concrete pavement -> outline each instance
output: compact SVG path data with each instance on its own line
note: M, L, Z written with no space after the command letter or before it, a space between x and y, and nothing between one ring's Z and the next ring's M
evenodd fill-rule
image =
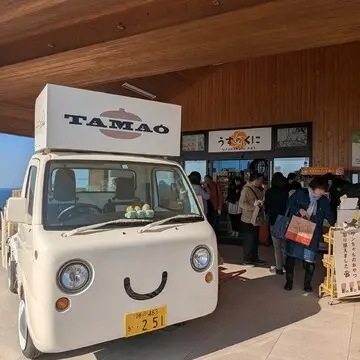
M231 280L221 285L219 306L215 313L205 318L190 322L181 327L172 327L162 331L124 340L119 340L69 353L43 356L44 360L76 359L81 360L196 360L310 360L360 360L360 302L352 302L329 306L327 297L320 300L314 295L304 295L301 290L302 270L300 265L297 269L297 283L293 292L286 292L282 289L284 277L269 274L268 268L246 268L247 272L240 278ZM18 360L23 359L18 347L16 323L17 313L17 297L6 290L6 273L1 269L0 274L0 360ZM242 268L238 263L241 258L241 247L223 246L221 250L226 262L226 271L236 271ZM262 248L262 256L272 261L271 249ZM317 284L321 280L322 268L319 266L317 272Z

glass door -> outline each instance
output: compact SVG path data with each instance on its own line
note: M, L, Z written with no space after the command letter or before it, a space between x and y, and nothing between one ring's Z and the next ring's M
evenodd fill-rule
M274 167L273 165L274 172L281 172L286 178L289 173L298 173L302 167L308 167L309 165L309 158L305 157L300 157L298 158L275 158L274 161Z
M207 161L205 160L186 160L184 163L184 170L187 176L191 173L191 172L196 171L200 173L202 178L203 179L207 173Z

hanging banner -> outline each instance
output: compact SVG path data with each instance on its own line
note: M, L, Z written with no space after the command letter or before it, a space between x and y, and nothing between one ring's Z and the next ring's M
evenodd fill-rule
M251 129L245 129L225 130L209 132L209 152L237 152L260 151L270 151L272 148L272 128L253 128Z
M352 135L352 166L355 167L360 167L360 132L354 132Z
M304 167L300 169L301 175L317 176L321 176L326 174L329 173L339 176L343 176L344 174L344 168L340 167Z
M334 231L334 246L335 266L336 272L335 276L336 280L337 296L338 298L342 298L360 295L360 232L356 232Z

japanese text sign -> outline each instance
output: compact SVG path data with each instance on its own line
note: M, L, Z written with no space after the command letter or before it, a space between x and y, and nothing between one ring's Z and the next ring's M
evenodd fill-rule
M236 152L259 151L271 151L272 145L271 128L255 128L251 129L243 129L225 130L209 132L209 152Z

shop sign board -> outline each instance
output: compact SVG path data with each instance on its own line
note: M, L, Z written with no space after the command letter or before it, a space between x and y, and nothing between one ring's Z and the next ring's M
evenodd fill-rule
M336 272L335 277L336 281L337 297L342 298L360 295L360 232L334 231L334 246L335 266Z
M360 132L354 132L352 135L352 166L355 167L360 167Z
M344 174L344 168L340 167L303 167L305 168L301 168L301 175L316 176L321 176L326 174L329 173L339 176L343 176Z
M261 151L270 151L272 148L272 130L269 126L268 128L237 129L215 131L209 132L209 152L238 152Z
M181 106L163 103L86 90L48 84L37 98L35 106L35 151L41 151L45 149L58 150L67 150L131 154L167 156L180 156L181 124Z

